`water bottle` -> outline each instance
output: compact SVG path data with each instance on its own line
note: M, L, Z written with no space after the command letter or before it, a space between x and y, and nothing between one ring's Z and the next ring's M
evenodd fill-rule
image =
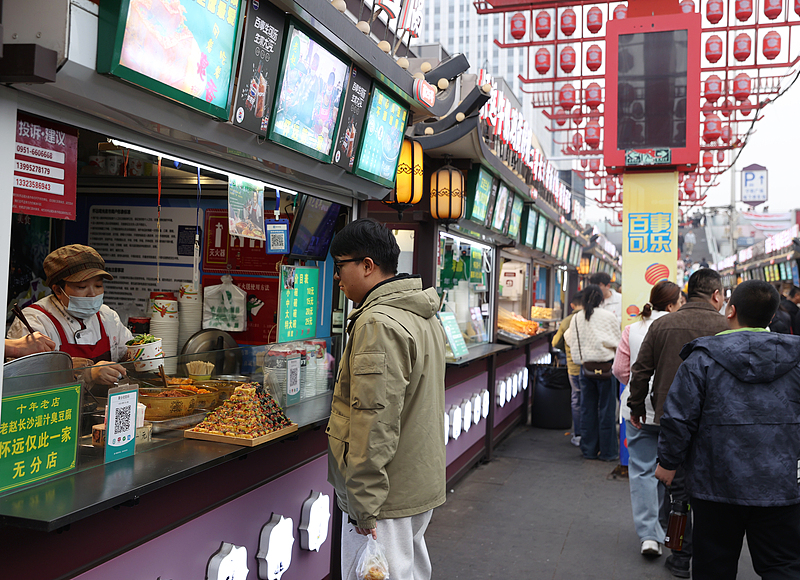
M664 544L667 547L673 550L680 551L682 548L684 532L685 531L688 514L689 506L687 501L679 500L673 500L671 506L666 534Z

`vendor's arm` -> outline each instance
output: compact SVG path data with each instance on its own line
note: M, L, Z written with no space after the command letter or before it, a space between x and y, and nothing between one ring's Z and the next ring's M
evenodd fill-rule
M630 349L629 342L630 326L626 326L622 333L619 345L617 349L612 369L613 374L619 381L622 385L627 385L630 378Z
M645 336L637 358L631 368L630 383L630 395L628 401L628 405L631 410L631 422L635 427L640 428L646 416L645 401L650 389L650 380L655 371L656 363L656 347L655 342L656 334L651 330Z
M33 334L27 334L20 338L13 338L5 339L5 357L10 358L16 358L40 352L48 352L55 349L55 342L36 330Z
M109 361L99 361L89 368L89 374L90 382L94 384L111 385L128 375L126 369L120 364Z
M359 328L353 338L354 346L350 368L351 405L349 445L345 478L349 516L355 520L357 529L370 530L376 527L376 521L389 492L389 483L386 467L394 458L400 437L400 420L407 386L415 354L410 336L402 330L382 321L370 321Z
M111 357L114 362L120 362L126 360L127 356L127 347L126 343L133 338L132 333L122 321L116 311L106 306L101 309L101 316L111 344Z

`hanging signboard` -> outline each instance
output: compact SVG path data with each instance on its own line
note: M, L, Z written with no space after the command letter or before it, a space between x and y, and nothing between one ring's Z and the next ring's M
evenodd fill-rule
M767 168L756 164L752 164L742 169L741 177L742 181L741 186L741 201L752 206L756 206L767 201L768 197L768 175Z
M76 214L77 140L77 129L42 119L19 113L17 117L13 199L13 212L59 219L75 220Z
M202 246L202 268L205 273L225 274L232 271L239 275L269 275L278 276L276 265L283 259L281 254L266 254L265 242L255 239L229 235L228 224L228 211L224 209L207 209L205 213L205 227L202 233L203 237Z
M264 226L264 187L262 183L239 177L230 176L228 182L228 230L235 235L262 241L265 241Z
M266 135L276 89L286 22L285 15L266 2L247 2L247 16L238 82L235 92L235 99L233 119L236 125L260 135Z
M367 98L371 81L370 77L356 66L352 66L349 73L346 98L343 104L342 121L339 127L333 159L333 163L352 173L356 154L361 136L366 110Z
M482 167L479 166L471 172L468 177L467 193L467 206L466 217L471 220L479 224L483 225L486 217L488 205L492 187L493 178L491 174Z
M282 266L281 270L278 326L278 342L284 342L314 338L316 334L317 299L319 287L319 269L311 267Z
M374 85L358 155L355 172L358 175L387 187L394 187L398 163L408 116L408 109L378 86Z

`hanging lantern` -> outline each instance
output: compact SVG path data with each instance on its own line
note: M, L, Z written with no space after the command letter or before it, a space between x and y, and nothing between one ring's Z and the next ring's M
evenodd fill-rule
M601 183L601 177L596 175L593 178L593 183L595 186L599 186Z
M781 14L782 10L783 0L764 0L764 13L770 20L774 20Z
M541 48L536 51L535 57L535 65L536 71L540 74L544 75L549 71L551 63L551 56L549 50L546 48Z
M753 9L751 0L736 0L735 5L735 15L739 21L743 22L749 19L752 14Z
M704 151L702 158L702 166L707 169L713 167L714 161L714 157L713 152L709 151Z
M617 214L617 219L619 223L623 223L623 211L618 211Z
M695 176L687 176L687 177L684 183L684 190L688 195L692 195L695 191Z
M596 172L600 170L601 160L597 158L592 158L589 162L589 167L592 172Z
M730 125L726 125L722 127L721 136L722 141L726 144L730 142L732 137L732 131Z
M751 39L748 33L741 33L734 39L734 57L741 62L745 60L750 56L751 50Z
M741 106L740 110L744 116L748 116L752 112L753 106L749 99L749 98L744 100Z
M562 126L566 123L567 117L566 112L561 108L560 108L556 110L555 117L556 122L558 126Z
M576 126L580 126L582 124L583 120L583 116L581 112L581 108L579 106L572 115L572 119Z
M592 82L586 87L585 92L585 101L586 105L592 109L596 109L602 102L602 90L599 84Z
M593 72L598 70L602 64L602 49L598 45L594 44L587 49L586 58L586 66Z
M711 181L712 175L709 169L705 169L707 170L703 173L703 180L707 183Z
M762 52L767 59L772 60L776 58L780 54L781 48L781 35L775 30L769 32L764 36L762 46Z
M383 202L397 211L402 220L402 212L420 201L423 195L423 152L421 143L404 138L397 169L395 189L391 191Z
M704 96L709 102L714 103L722 96L722 81L717 75L711 75L706 79L705 84Z
M706 15L708 21L712 24L717 24L722 18L724 14L724 5L722 0L709 0L707 4L707 8Z
M583 144L583 138L579 132L576 132L573 136L572 140L572 144L574 149L581 149L581 148Z
M621 20L627 18L627 4L620 4L615 7L613 12L613 16L615 20Z
M724 162L725 158L725 154L723 150L718 150L717 155L717 162L721 164Z
M571 84L567 83L560 88L559 95L559 104L564 108L565 112L569 113L576 103L576 97L574 88Z
M707 116L713 113L715 109L713 104L711 102L707 101L702 105L701 110L703 114L703 115Z
M723 53L723 43L721 38L716 35L712 35L707 39L705 49L705 56L708 61L712 63L719 61Z
M575 68L576 62L576 54L574 49L568 46L562 49L560 55L559 61L561 69L566 73L570 73Z
M721 112L725 118L730 117L732 110L733 106L730 100L725 100L721 107Z
M591 33L595 34L602 28L603 18L602 12L597 6L590 8L587 12L587 27Z
M601 129L600 124L596 121L590 121L587 125L585 132L585 141L588 146L592 148L596 148L599 146L601 137Z
M540 38L545 38L550 34L551 22L551 18L549 13L543 10L538 13L535 20L535 30L537 34Z
M606 187L607 195L613 198L616 194L616 184L613 177L606 177Z
M799 17L800 15L800 0L794 0L794 11Z
M605 201L607 203L613 203L615 196L615 194L611 192L606 192Z
M717 140L721 135L721 121L716 114L710 114L705 120L705 126L703 134L703 138L706 143L711 143Z
M454 222L462 217L464 210L464 181L463 174L449 163L432 174L430 186L431 214L433 218L448 223Z
M740 73L735 78L733 82L733 95L738 101L742 101L748 98L751 93L751 78L745 73Z
M572 8L568 8L562 12L560 20L560 24L562 33L566 36L571 36L575 32L577 24L577 17L575 12Z
M588 165L588 161L586 158L582 158L580 161L581 167L584 169L586 169Z
M695 3L691 0L682 0L680 3L680 8L682 13L693 13L695 10Z
M512 16L510 20L510 32L512 37L517 40L521 40L525 36L526 28L526 21L525 17L522 13L518 12Z

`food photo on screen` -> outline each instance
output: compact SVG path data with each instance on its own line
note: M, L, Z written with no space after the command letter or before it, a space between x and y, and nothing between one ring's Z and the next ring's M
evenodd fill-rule
M292 28L280 95L275 115L274 132L292 141L325 155L329 154L338 117L344 83L347 75L348 66L318 44L297 28Z
M303 195L299 200L290 238L290 257L311 260L326 260L328 251L342 207L340 204L311 196Z

